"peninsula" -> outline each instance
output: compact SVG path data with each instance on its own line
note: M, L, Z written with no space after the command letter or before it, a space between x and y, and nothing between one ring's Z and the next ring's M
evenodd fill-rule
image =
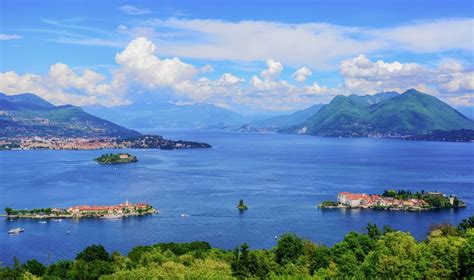
M40 149L63 150L121 149L125 148L142 149L161 149L165 150L191 148L211 148L209 144L190 141L176 140L170 140L158 135L146 135L89 114L79 107L68 105L56 106L33 94L7 95L0 93L0 150L33 150Z
M104 154L94 160L100 164L114 164L129 163L133 163L138 161L136 156L133 156L127 153L123 153L115 154L109 153L111 154Z
M467 207L464 202L453 195L448 196L440 192L420 192L412 193L411 191L403 190L386 190L382 195L372 194L366 194L342 192L337 195L337 201L324 201L318 206L322 209L333 209L337 208L358 209L392 210L407 211L418 211L439 209L446 208L458 208Z
M43 219L74 218L120 218L132 216L140 216L159 213L149 203L140 203L134 204L127 202L116 205L104 206L99 206L95 205L91 206L87 205L78 206L74 206L66 208L38 208L27 210L16 210L9 207L5 208L6 218L24 218Z

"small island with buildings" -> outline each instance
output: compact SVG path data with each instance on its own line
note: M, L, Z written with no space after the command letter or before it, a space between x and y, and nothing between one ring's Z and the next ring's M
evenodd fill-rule
M410 211L418 211L451 208L459 208L466 207L467 204L454 195L447 195L440 192L413 192L406 190L385 190L383 194L379 195L375 194L366 194L342 192L337 195L337 201L325 201L320 204L318 208L325 209L335 209L339 208L348 209L364 209L387 210Z
M115 164L130 163L134 163L138 161L136 156L130 155L132 154L124 153L115 154L109 153L111 154L104 154L94 160L95 161L100 164Z
M128 202L128 199L125 203L121 203L117 205L103 206L91 205L74 206L66 208L49 208L19 209L5 208L5 215L1 215L9 218L22 218L45 219L76 218L122 218L132 216L140 216L159 213L149 203L139 203L133 204Z

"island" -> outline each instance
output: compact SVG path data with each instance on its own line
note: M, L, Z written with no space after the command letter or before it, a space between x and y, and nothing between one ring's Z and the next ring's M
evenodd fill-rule
M94 160L100 164L115 164L130 163L134 163L138 161L136 157L131 155L127 153L123 153L115 154L109 153L111 154L104 154Z
M10 218L22 218L45 219L76 218L120 218L132 216L140 216L159 213L149 203L139 203L133 204L127 201L116 205L103 206L99 205L89 205L73 206L66 208L46 208L24 209L18 210L7 207L5 210L6 215L1 215Z
M339 208L350 209L364 209L387 210L414 211L432 210L436 209L451 208L459 208L466 207L467 204L454 195L447 195L440 192L427 192L423 191L414 193L408 190L385 190L382 195L372 194L341 192L337 195L337 201L325 201L318 205L320 209L335 209Z
M241 198L237 207L240 211L243 211L248 209L247 205L245 205L243 200Z

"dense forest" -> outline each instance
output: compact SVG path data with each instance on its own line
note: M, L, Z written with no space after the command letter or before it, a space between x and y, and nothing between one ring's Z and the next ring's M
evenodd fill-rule
M247 244L243 244L232 251L226 251L213 248L207 242L177 243L161 243L150 246L139 246L132 249L126 257L117 252L109 254L102 245L91 245L78 254L74 260L65 260L46 266L35 260L30 260L22 264L16 259L12 266L0 268L0 279L230 279L474 279L474 216L464 220L456 227L449 224L441 224L432 226L425 240L418 241L408 233L397 231L385 225L382 230L376 224L369 224L366 229L366 233L349 232L341 242L329 247L303 239L291 233L285 234L278 239L277 246L269 250L251 250Z

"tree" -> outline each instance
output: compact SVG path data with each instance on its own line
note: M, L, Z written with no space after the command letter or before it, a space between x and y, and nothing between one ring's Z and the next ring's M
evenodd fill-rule
M92 245L88 247L83 251L76 256L76 260L82 260L88 262L96 260L109 261L110 257L108 253L105 248L101 245Z
M388 225L384 225L383 228L383 235L384 235L391 232L393 232L397 231Z
M250 263L249 252L249 248L248 244L244 243L240 247L236 247L234 250L234 254L233 258L231 262L232 275L240 279L246 278L250 276L250 272L249 267Z
M461 249L459 257L460 261L460 277L464 277L467 279L471 279L468 277L474 277L474 228L471 228L466 230L466 245Z
M301 255L303 251L303 240L292 233L288 233L281 236L282 237L278 240L278 244L275 251L276 262L282 265L292 262L296 261Z
M28 261L23 265L23 269L30 272L32 274L36 276L42 276L45 272L46 269L44 265L38 261L34 259Z
M331 254L331 250L328 247L324 246L317 246L313 252L309 260L309 268L310 274L313 274L320 269L324 268L328 268L330 263L332 260Z
M467 229L472 228L474 228L474 216L470 216L469 218L462 220L462 222L458 225L458 229L462 231L467 231Z
M466 247L466 239L459 236L451 235L445 235L439 230L433 230L430 234L426 243L422 243L422 263L427 266L424 269L424 278L429 279L459 279L460 262L460 258L459 258L462 248Z
M96 259L89 261L85 261L80 259L75 261L72 266L70 270L71 278L75 279L94 280L99 279L103 275L113 274L113 266L110 262Z
M70 277L70 270L73 263L74 262L61 260L49 266L46 270L45 276L50 276L44 278L49 279L69 279Z
M376 224L372 223L368 223L367 227L367 232L368 236L372 239L375 239L382 235L382 233Z
M430 227L430 234L435 231L439 231L442 235L447 236L451 236L449 235L455 236L459 235L459 232L457 228L450 224L446 222L444 223L432 225Z
M416 240L408 233L398 232L388 233L377 240L375 247L368 255L360 268L364 274L364 278L379 279L421 279L421 274L418 268L420 262L420 247Z
M3 210L5 210L5 212L7 215L11 215L13 213L13 209L9 207L7 207Z

